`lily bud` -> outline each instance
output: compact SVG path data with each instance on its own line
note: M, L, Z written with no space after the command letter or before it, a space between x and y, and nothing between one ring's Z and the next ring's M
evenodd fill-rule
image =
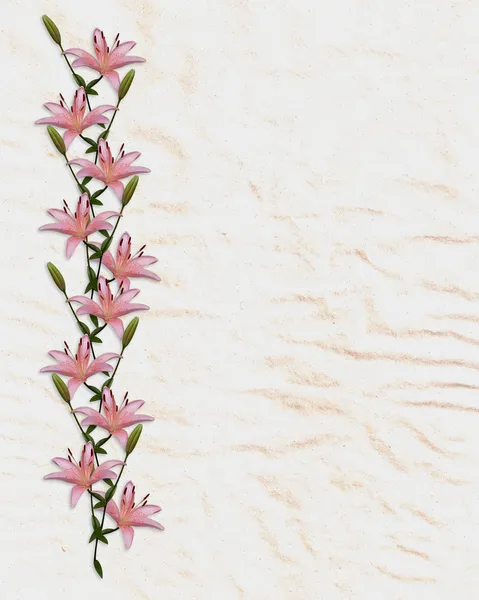
M42 18L44 24L50 36L56 44L61 45L61 35L56 25L47 15L43 15Z
M123 192L122 199L122 206L125 207L130 201L134 194L139 181L139 178L136 174L128 183L125 187Z
M48 261L47 267L52 278L55 284L59 290L65 293L66 287L65 281L61 273L57 267L52 263Z
M130 343L135 333L139 323L139 318L135 316L125 329L122 340L122 345L124 350Z
M65 156L66 152L66 148L65 143L62 137L58 132L53 126L49 125L47 128L48 133L53 143L57 149L61 154Z
M125 450L127 455L131 454L135 448L137 444L141 434L143 426L139 423L133 430L129 436L127 441Z
M133 81L135 74L135 70L131 69L125 76L121 82L118 91L118 96L119 102L126 96Z
M66 403L70 404L70 394L67 386L64 382L57 374L53 374L52 376L52 380L57 390L62 398Z

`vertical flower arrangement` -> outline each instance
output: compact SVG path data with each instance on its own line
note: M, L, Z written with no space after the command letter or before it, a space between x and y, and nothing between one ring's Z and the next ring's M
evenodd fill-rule
M120 482L129 457L137 446L144 423L154 418L138 412L144 404L143 400L131 400L126 392L119 406L113 392L116 373L139 324L137 315L125 326L122 318L131 313L149 309L145 304L133 302L140 290L130 287L130 279L143 277L160 281L159 277L146 268L156 262L155 257L144 255L144 245L133 256L131 236L125 231L120 237L115 252L110 251L127 206L135 194L140 175L150 170L133 164L140 156L140 152L125 152L123 143L114 159L108 140L115 117L134 80L135 70L129 70L121 80L117 70L127 65L144 62L143 58L129 55L136 42L121 42L117 34L110 48L102 31L95 29L93 36L94 54L79 48L63 49L61 33L53 21L44 14L43 22L51 38L59 48L77 87L70 107L61 93L59 103L47 102L44 106L51 114L35 122L46 125L51 141L70 171L77 189L77 196L48 212L54 221L39 228L66 235L66 256L68 260L81 245L85 255L86 286L82 294L71 295L64 276L52 262L47 265L52 280L63 296L79 330L79 336L72 351L65 340L63 349L49 352L55 363L40 370L51 374L52 380L85 443L75 454L68 448L66 457L57 457L52 460L61 470L44 476L71 484L71 506L75 507L82 496L86 496L91 508L91 525L89 542L93 544L93 565L99 576L104 577L99 555L99 544L108 544L108 537L120 530L127 550L132 544L135 527L151 527L162 530L162 525L150 517L162 509L148 502L148 495L135 504L135 485L129 480L120 492ZM117 105L101 104L92 108L91 102L98 94L97 87L104 79L117 93ZM108 325L119 340L117 351L98 353L95 347L102 343L101 334ZM88 157L69 156L72 141L80 138ZM112 189L115 205L112 210L103 210L104 191ZM82 66L97 72L96 78L88 82L75 70ZM81 392L88 394L89 406L73 406ZM110 451L120 457L100 462ZM107 515L112 523L105 523Z

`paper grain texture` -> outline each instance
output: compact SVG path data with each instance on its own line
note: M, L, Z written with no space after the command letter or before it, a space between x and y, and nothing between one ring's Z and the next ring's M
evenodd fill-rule
M0 528L1 532L0 595L9 600L112 598L119 600L472 600L479 595L478 439L479 407L479 245L478 194L479 4L465 0L405 3L392 1L252 0L88 0L78 3L3 0L1 29L2 73L0 157L2 281ZM139 301L149 305L118 374L115 393L145 400L155 422L148 425L124 475L164 508L159 517L166 532L138 528L132 548L126 553L118 536L99 551L106 578L101 582L92 570L87 498L70 510L68 485L41 479L55 468L50 459L82 445L71 418L40 368L49 363L46 351L78 342L77 328L44 267L50 259L63 270L73 294L85 286L84 258L79 250L67 264L62 236L37 230L49 220L45 211L77 196L68 170L35 120L47 114L41 103L72 97L74 86L65 64L40 22L44 12L57 22L67 46L91 47L93 27L103 28L108 39L137 40L136 54L146 57L113 125L110 144L143 153L138 163L149 167L119 229L156 256L160 284L141 280ZM102 81L102 103L115 100L110 86ZM115 349L115 337L108 335L104 345ZM106 196L109 208L119 206L113 195ZM70 156L83 148L77 140Z

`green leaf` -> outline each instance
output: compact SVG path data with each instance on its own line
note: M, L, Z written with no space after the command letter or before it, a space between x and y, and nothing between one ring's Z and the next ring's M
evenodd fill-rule
M103 501L103 497L99 494L94 492L90 492L92 496L98 500Z
M101 578L103 578L103 572L101 564L96 558L94 561L94 567L96 571Z
M90 254L90 259L93 260L101 257L102 255L103 254L99 251L96 251L96 252L91 255Z
M99 190L98 190L92 194L92 198L96 199L97 198L105 192L106 188L105 187Z
M88 88L86 88L85 91L87 95L98 95L98 92L95 90Z
M94 315L90 315L90 319L95 326L96 327L98 327L99 322L97 317ZM95 331L91 333L94 335L95 335Z
M86 431L87 435L88 434L92 433L96 428L96 426L94 425L89 425Z
M107 237L103 242L101 246L101 252L104 253L107 251L110 246L112 242L112 237Z
M111 533L116 531L118 529L111 528L110 529L106 529L102 531L103 535L107 535Z
M90 242L85 242L86 246L91 249L95 251L95 252L98 251L98 247L94 245L89 243Z
M88 88L92 88L103 78L101 77L98 78L89 82L87 86Z
M97 394L101 394L101 390L95 386L89 385L89 389L92 391L93 391Z
M96 450L96 453L99 454L107 454L107 451L102 448L100 448Z
M92 402L101 400L101 395L99 394L95 394L95 395L91 397L89 401Z
M106 230L99 230L99 233L103 235L105 237L109 237L109 232Z
M82 181L82 185L87 185L92 179L92 177L88 176L90 177L85 177Z
M107 139L109 132L110 131L106 130L105 131L101 133L98 137L98 142L102 139Z
M101 530L101 526L100 522L96 516L92 516L92 525L94 530Z
M91 153L96 152L97 148L96 147L96 143L95 146L90 146L85 152L85 154L87 154Z
M96 286L96 273L92 267L88 267L88 275L90 282L95 283Z
M89 144L93 146L93 145L96 146L96 141L91 138L84 136L83 135L83 140L88 142ZM85 179L91 179L91 177L89 177ZM85 183L84 181L83 183Z
M90 331L88 327L85 323L81 322L78 322L78 325L81 331L85 334L89 335L90 333Z
M113 486L114 484L112 480L110 479L104 479L104 480L109 486Z
M92 289L90 284L88 284L84 291L84 293L87 293Z
M85 80L79 75L75 73L73 76L75 80L78 84L79 85L85 88L86 86L87 85Z
M101 502L97 502L93 507L95 509L104 508L105 504L106 503L102 500Z
M110 436L108 436L98 441L96 445L97 448L103 446L110 438Z
M109 387L110 386L112 382L112 378L110 378L106 380L102 385L102 389L106 387Z
M91 435L85 432L84 434L83 432L83 436L87 442L91 442L94 443L94 440Z
M92 205L101 206L104 204L99 200L95 198L94 199L90 199L90 202Z
M93 542L96 539L97 535L95 531L94 531L91 535L89 539L89 543Z
M105 502L107 502L112 499L112 498L114 495L116 490L116 486L112 486L114 487L110 487L105 496Z
M98 534L97 539L98 537L98 540L105 544L108 544L108 541L106 537L101 534Z
M92 342L97 344L101 344L102 342L102 341L99 337L95 336L90 336L91 343Z

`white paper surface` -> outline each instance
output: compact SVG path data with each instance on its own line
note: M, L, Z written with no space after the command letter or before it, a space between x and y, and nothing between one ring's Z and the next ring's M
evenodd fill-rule
M471 2L315 1L270 1L88 0L78 3L3 0L1 25L2 73L0 157L2 207L1 473L1 529L0 593L3 598L25 600L98 598L168 600L298 600L471 599L477 597L479 557L477 417L479 377L478 188L478 6ZM48 220L46 209L74 202L77 193L66 167L35 120L47 114L41 103L72 97L74 86L66 66L40 21L44 12L55 20L67 46L90 48L94 26L137 43L134 53L146 57L113 125L110 144L143 153L138 162L153 171L142 178L120 228L156 257L161 284L141 280L139 301L151 305L118 372L115 394L144 399L156 422L148 424L124 475L164 510L158 517L167 530L138 529L131 549L125 552L119 535L99 551L106 577L101 582L92 569L87 497L70 510L68 485L41 479L55 468L50 459L82 446L73 421L40 368L50 363L46 351L77 343L79 336L67 308L44 268L49 259L60 267L75 294L86 284L82 251L66 262L63 236L37 231ZM102 103L116 99L107 82L101 82ZM103 346L118 349L114 335L108 335ZM106 195L109 207L119 207L114 197ZM83 148L78 140L70 155Z

